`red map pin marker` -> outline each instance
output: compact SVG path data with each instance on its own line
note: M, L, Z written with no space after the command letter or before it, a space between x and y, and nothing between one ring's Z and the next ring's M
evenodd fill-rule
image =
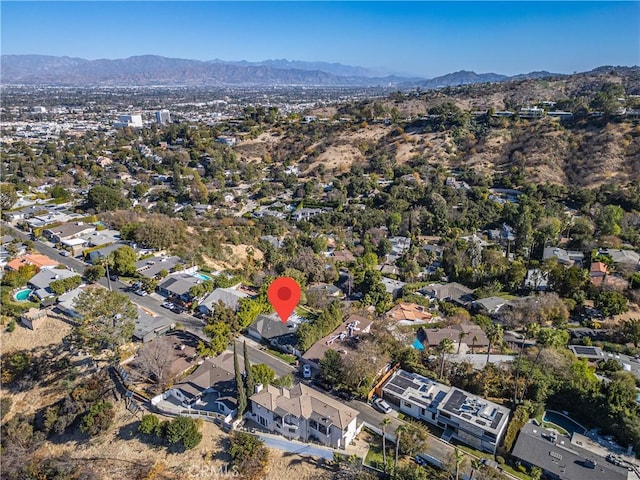
M279 316L283 323L286 323L289 317L299 303L301 295L301 290L299 285L293 278L287 277L281 277L274 280L270 285L267 294L269 301Z

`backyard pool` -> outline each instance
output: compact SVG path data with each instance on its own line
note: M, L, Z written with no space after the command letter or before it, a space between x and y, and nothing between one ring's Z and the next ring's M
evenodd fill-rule
M23 289L15 293L14 297L16 301L22 301L20 302L26 301L28 300L32 292L32 290L27 288L28 289Z
M207 275L200 272L197 272L193 274L193 276L201 280L206 281L211 281L212 279L211 277Z
M421 341L417 338L416 338L413 343L412 346L414 349L419 350L424 350L424 347Z
M561 413L553 411L545 411L543 419L544 422L551 423L561 427L571 434L575 432L582 434L586 433L586 429L576 422L569 417Z

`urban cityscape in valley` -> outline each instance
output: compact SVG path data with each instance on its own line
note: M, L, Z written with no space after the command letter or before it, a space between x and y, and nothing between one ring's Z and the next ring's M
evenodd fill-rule
M636 2L2 2L0 82L0 374L0 477L13 480L223 479L372 480L640 480L640 4ZM286 278L294 281L279 298L269 286ZM283 314L278 301L290 302L291 314Z

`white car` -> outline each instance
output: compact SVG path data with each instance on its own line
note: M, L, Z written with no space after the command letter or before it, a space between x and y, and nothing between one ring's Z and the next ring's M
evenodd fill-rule
M373 404L374 408L383 413L387 414L392 412L392 410L388 403L381 398L378 398L373 401Z
M141 289L135 291L136 294L143 297L148 295L149 294L145 291Z

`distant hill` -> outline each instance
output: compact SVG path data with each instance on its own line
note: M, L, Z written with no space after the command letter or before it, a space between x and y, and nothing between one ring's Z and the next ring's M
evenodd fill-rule
M317 64L317 69L312 68L315 64L277 60L256 64L241 62L204 61L145 55L113 60L89 60L78 58L35 55L1 55L2 83L7 84L105 85L197 85L201 86L254 85L258 86L281 85L356 86L386 86L411 80L403 77L370 77L365 69L334 64Z
M267 86L280 85L373 87L380 86L402 89L422 88L433 89L463 85L502 82L519 79L534 79L546 77L557 77L562 75L544 71L508 76L496 73L478 73L464 70L429 79L395 75L383 69L371 69L337 63L293 61L284 59L268 60L260 62L211 60L207 61L163 57L154 55L144 55L112 60L108 59L90 60L79 58L38 55L2 55L0 59L2 84L93 86L126 85L148 86L153 85L215 86ZM605 72L630 67L600 67L593 72Z

